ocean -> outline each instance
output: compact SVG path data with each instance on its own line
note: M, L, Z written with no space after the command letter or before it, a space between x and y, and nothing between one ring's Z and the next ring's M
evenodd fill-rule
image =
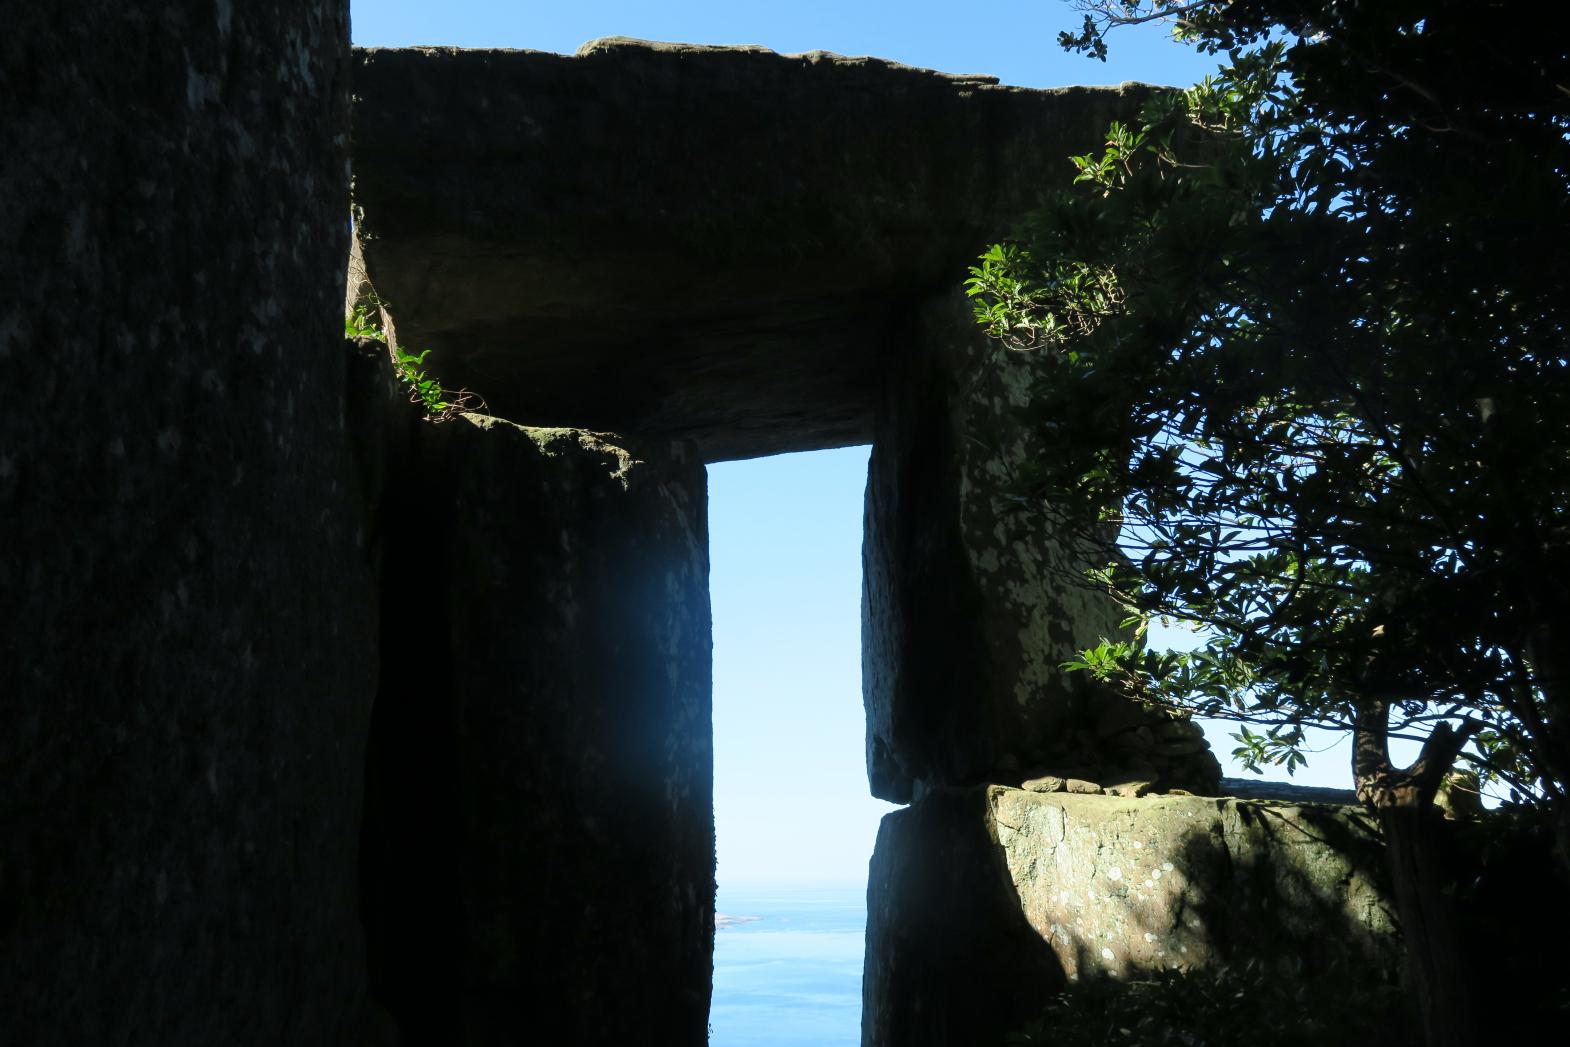
M860 1040L861 984L866 916L864 885L721 886L718 890L717 913L736 922L722 920L715 937L714 985L710 1017L710 1047L858 1047Z

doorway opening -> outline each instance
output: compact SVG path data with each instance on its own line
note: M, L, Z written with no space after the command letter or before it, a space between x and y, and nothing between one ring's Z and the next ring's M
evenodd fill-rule
M714 626L714 751L718 897L714 982L710 1019L712 1047L851 1047L859 1043L867 868L880 817L896 806L870 797L865 768L865 722L861 698L861 549L863 504L869 447L865 446L716 464L709 467L710 584Z

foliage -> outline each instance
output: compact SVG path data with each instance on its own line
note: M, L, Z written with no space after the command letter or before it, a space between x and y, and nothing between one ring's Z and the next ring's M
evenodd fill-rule
M410 400L424 407L428 417L443 420L462 410L461 403L468 393L455 394L452 400L437 380L422 369L430 350L426 349L415 355L396 349L394 363L395 370L410 392Z
M1243 721L1239 751L1250 764L1299 762L1307 724L1352 730L1357 795L1381 816L1408 962L1407 985L1430 1047L1473 1043L1472 1003L1432 814L1434 794L1464 746L1481 775L1555 809L1561 864L1570 869L1570 296L1564 229L1570 226L1570 35L1541 25L1503 40L1511 6L1495 0L1096 0L1068 46L1103 56L1107 27L1173 15L1179 35L1226 61L1216 78L1152 102L1136 125L1112 127L1104 152L1075 158L1076 184L1055 192L1016 245L991 252L972 272L979 317L992 333L1044 360L1035 406L1060 435L1054 460L1040 463L1032 482L1040 502L1089 540L1120 525L1094 578L1124 601L1137 628L1166 616L1200 628L1206 647L1189 656L1108 641L1075 664L1154 703ZM1422 739L1421 758L1405 769L1391 763L1391 733Z
M345 320L345 335L351 338L369 338L388 345L395 374L408 392L410 401L422 407L427 418L438 422L447 420L464 411L482 408L484 403L468 390L447 391L435 377L424 370L425 361L431 351L427 348L416 353L405 352L400 346L391 345L377 315L386 303L372 294L358 301Z
M355 303L353 309L345 318L345 336L349 338L368 338L385 344L386 338L376 312L380 307L382 301L374 296L368 296Z
M1045 1044L1061 1047L1254 1047L1261 1042L1261 1030L1270 1030L1265 1042L1282 1047L1318 1047L1330 1043L1401 1043L1392 1037L1394 1006L1389 985L1347 977L1308 980L1297 974L1272 975L1256 962L1228 967L1160 970L1126 981L1104 979L1082 982L1056 997L1041 1017L1005 1039L1009 1046Z
M1361 730L1359 789L1434 786L1466 739L1484 780L1504 781L1519 799L1564 802L1570 767L1570 545L1570 300L1563 230L1570 227L1570 35L1539 32L1503 44L1478 33L1478 23L1505 20L1502 4L1267 0L1089 4L1084 29L1065 42L1097 56L1109 25L1176 14L1180 34L1226 62L1213 79L1154 99L1136 125L1113 125L1103 152L1075 158L1075 185L1054 192L1017 241L993 248L971 272L978 317L993 335L1043 358L1034 406L1064 452L1030 477L1038 502L1093 539L1108 517L1123 526L1095 579L1121 597L1138 627L1163 616L1201 628L1205 649L1182 655L1108 641L1075 664L1158 703L1256 724L1237 735L1246 762L1298 765L1307 725ZM1427 740L1426 758L1404 775L1388 764L1389 733Z

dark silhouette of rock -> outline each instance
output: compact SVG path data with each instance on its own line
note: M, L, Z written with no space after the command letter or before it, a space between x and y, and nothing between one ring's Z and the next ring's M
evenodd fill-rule
M1285 801L1295 803L1314 803L1350 806L1357 804L1355 791L1348 789L1339 789L1301 785L1295 783L1249 778L1228 778L1222 779L1220 792L1225 796L1252 799Z
M345 421L351 365L342 342L343 263L347 253L348 4L342 0L194 4L90 1L7 5L0 57L0 354L10 394L0 424L0 791L0 1036L11 1045L324 1045L358 1043L366 980L354 885L365 731L376 675L376 589L370 521L376 462L355 458Z
M703 1043L706 1031L714 913L710 659L705 474L689 447L652 444L635 454L601 436L574 430L528 429L471 413L444 424L419 426L394 516L411 554L390 564L384 608L383 679L371 736L363 878L373 991L412 1044L545 1042L565 1044Z
M990 819L987 789L935 790L914 805L883 817L869 869L867 942L863 982L862 1047L949 1047L960 1044L1002 1044L1006 1034L1022 1027L1065 983L1064 968L1047 941L1030 926L1010 880L1007 859Z

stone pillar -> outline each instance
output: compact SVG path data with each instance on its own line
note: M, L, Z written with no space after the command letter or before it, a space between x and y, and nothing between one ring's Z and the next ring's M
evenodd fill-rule
M1021 780L1049 771L1106 782L1127 781L1213 792L1220 773L1196 726L1168 723L1060 665L1081 649L1119 633L1120 611L1108 595L1085 582L1086 553L1054 530L1051 519L1022 502L1019 489L1032 461L1052 453L1050 436L1021 419L1033 375L1033 358L1007 351L980 333L964 297L957 292L930 300L918 310L898 353L889 360L870 464L864 549L863 664L869 775L874 796L908 803L926 787Z
M10 393L0 423L0 584L6 608L0 662L0 1038L19 1045L339 1045L357 1042L365 979L354 883L364 737L375 677L375 585L366 531L374 495L359 483L346 429L341 313L347 240L348 0L191 3L86 1L7 5L0 50L0 359Z
M372 733L364 872L373 993L400 1026L406 1047L453 1044L702 1045L706 1038L713 928L711 633L707 585L706 476L687 446L662 444L636 454L597 435L566 429L531 429L475 414L419 427L412 469L389 513L384 679Z
M862 1044L866 1047L951 1047L962 1044L1003 1044L1006 1033L1020 1029L1064 983L1064 970L1049 945L1034 931L1022 910L989 813L985 789L932 791L920 804L884 816L869 869L867 942L863 982Z

